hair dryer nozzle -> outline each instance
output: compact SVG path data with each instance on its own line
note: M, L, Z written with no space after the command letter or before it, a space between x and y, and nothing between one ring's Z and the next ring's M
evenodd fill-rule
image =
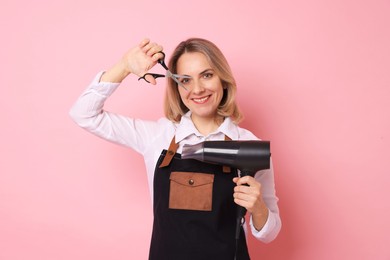
M182 159L195 159L201 161L203 161L204 155L204 142L201 143L193 145L184 145L183 148L181 156Z

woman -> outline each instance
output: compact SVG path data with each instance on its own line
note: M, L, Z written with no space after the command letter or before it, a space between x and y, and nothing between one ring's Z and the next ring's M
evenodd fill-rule
M134 74L141 78L156 64L158 60L164 58L163 47L146 39L126 53L119 62L106 72L99 73L71 110L70 115L78 125L105 139L131 148L143 155L147 169L150 191L153 196L154 220L149 259L234 259L249 259L245 236L243 233L236 245L235 234L236 205L244 206L250 214L250 230L253 236L266 243L271 241L278 235L281 225L274 186L273 169L260 171L253 177L247 176L240 178L236 170L187 159L181 159L180 154L185 144L194 144L207 140L257 140L256 136L237 125L242 116L235 102L236 84L229 66L221 51L211 42L203 39L192 38L180 43L174 51L168 66L172 73L179 75L180 85L169 77L165 98L165 118L155 121L149 121L134 119L108 112L103 110L104 102L128 75ZM187 187L195 183L201 183L201 189L197 193ZM155 78L147 74L145 78L152 84L156 84Z

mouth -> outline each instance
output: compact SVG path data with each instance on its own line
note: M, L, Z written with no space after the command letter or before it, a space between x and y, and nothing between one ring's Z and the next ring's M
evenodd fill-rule
M192 101L197 104L203 104L207 102L211 95L209 95L204 97L198 98L192 98Z

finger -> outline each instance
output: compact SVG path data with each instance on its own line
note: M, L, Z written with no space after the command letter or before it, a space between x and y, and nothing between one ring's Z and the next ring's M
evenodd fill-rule
M155 53L152 57L153 61L158 61L160 59L164 58L164 55L160 52Z
M235 194L234 197L234 202L239 205L246 208L247 209L253 207L254 203L254 202L253 198L251 198L244 194Z
M155 85L156 85L156 81L152 75L146 75L145 78L150 84Z
M242 193L246 194L250 193L252 188L248 186L244 185L239 185L235 187L234 188L234 192L237 193Z
M234 202L238 205L244 207L245 201L241 200L237 198L234 198Z
M158 43L150 43L146 45L142 48L142 49L145 54L149 56L153 56L154 54L162 51L163 49L163 47L162 46L157 44Z
M150 39L146 38L144 38L139 44L139 46L141 49L145 47L150 41Z
M244 185L246 184L250 186L256 186L258 183L253 177L249 176L245 176L238 179L240 180L237 181L237 185Z
M235 192L233 195L234 198L240 201L244 201L249 204L252 205L256 204L255 203L259 198L259 194L255 192L256 193L247 193Z
M162 46L157 44L153 44L153 46L151 46L151 47L147 52L146 54L150 56L152 56L157 53L162 52L163 48Z
M145 45L142 49L142 50L145 54L150 55L150 52L149 52L153 47L157 46L157 44L153 42L149 42L149 43Z

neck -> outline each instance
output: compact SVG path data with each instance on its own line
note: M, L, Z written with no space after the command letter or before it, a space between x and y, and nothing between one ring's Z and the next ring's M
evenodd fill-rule
M218 116L210 118L202 118L191 116L191 118L194 124L197 129L202 135L206 136L211 133L217 130L218 128L222 123L224 119L222 116Z

